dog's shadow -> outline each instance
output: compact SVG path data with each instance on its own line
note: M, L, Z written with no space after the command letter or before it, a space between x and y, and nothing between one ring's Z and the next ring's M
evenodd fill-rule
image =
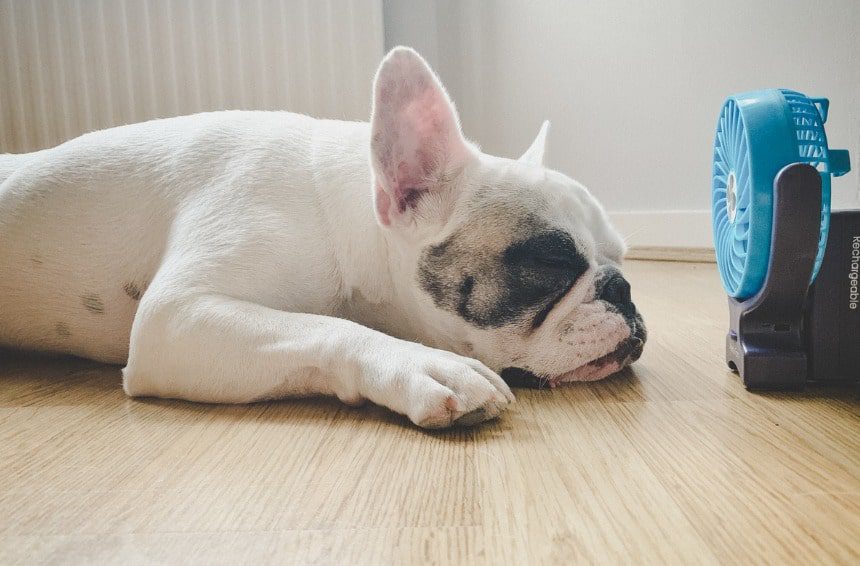
M120 367L70 356L14 351L0 348L0 407L43 406L41 407L91 405L104 402L108 397L122 395Z
M264 401L240 405L230 405L199 403L179 400L152 398L126 399L125 403L130 407L155 409L162 419L166 413L178 418L205 419L211 422L242 422L253 420L275 425L279 427L300 429L306 425L337 427L368 431L394 428L398 431L410 431L446 442L472 442L505 436L515 425L516 418L507 412L498 418L471 426L442 429L422 429L414 424L406 417L381 406L368 402L356 407L345 405L333 397L311 396L306 397L271 401Z
M127 418L137 423L158 422L171 419L190 424L202 422L242 422L255 421L298 429L305 425L360 427L364 429L390 427L410 429L447 442L471 442L503 435L513 427L515 417L506 413L500 418L473 426L429 431L418 428L405 417L369 402L357 407L350 407L333 398L319 396L233 405L198 403L180 400L152 398L128 399L122 390L121 366L110 365L71 356L58 356L0 349L0 407L100 407L108 411L118 410Z
M457 443L488 440L513 434L520 438L539 433L529 422L541 404L558 402L575 403L597 399L609 402L643 400L643 387L635 368L629 368L598 382L569 384L554 390L515 389L519 402L496 419L473 426L436 430L421 430L405 417L369 402L357 408L348 406L331 397L311 397L237 405L223 405L154 398L129 399L121 389L121 367L68 356L56 356L0 350L0 407L16 407L99 406L108 411L118 410L135 422L160 422L170 419L192 424L203 422L240 422L257 421L300 430L305 425L347 427L366 429L395 427L419 432L440 441ZM807 394L840 396L830 389Z

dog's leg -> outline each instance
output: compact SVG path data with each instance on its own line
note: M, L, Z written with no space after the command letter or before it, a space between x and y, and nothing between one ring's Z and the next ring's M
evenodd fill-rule
M125 392L133 396L159 396L207 402L233 403L312 394L332 394L351 404L367 399L408 416L415 423L424 427L444 427L453 424L471 424L495 417L514 397L499 376L476 360L388 336L347 320L319 315L283 312L240 300L212 294L172 298L149 292L140 305L132 330L129 363L123 371Z

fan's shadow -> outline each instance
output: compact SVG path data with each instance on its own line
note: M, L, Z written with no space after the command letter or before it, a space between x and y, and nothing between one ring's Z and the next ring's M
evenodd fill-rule
M860 382L845 382L828 383L820 382L809 382L802 390L796 391L748 391L748 393L770 399L784 401L819 400L848 402L853 404L860 405ZM737 379L741 379L736 374L732 374Z

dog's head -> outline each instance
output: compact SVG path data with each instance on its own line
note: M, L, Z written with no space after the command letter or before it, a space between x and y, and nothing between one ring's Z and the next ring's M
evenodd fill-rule
M548 123L518 161L486 155L464 139L454 107L435 75L419 55L408 48L395 48L383 61L375 78L371 149L375 209L379 223L388 230L404 274L400 294L411 294L428 334L460 353L478 358L514 385L552 385L565 381L601 379L639 358L646 336L644 324L631 299L630 288L619 269L625 246L598 203L582 185L542 164Z

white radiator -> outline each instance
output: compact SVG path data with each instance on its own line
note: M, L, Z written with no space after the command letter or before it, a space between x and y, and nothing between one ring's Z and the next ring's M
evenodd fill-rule
M371 80L383 50L382 0L0 0L0 152L25 152L52 146L88 131L126 123L216 109L282 109L330 118L367 119L370 111Z

